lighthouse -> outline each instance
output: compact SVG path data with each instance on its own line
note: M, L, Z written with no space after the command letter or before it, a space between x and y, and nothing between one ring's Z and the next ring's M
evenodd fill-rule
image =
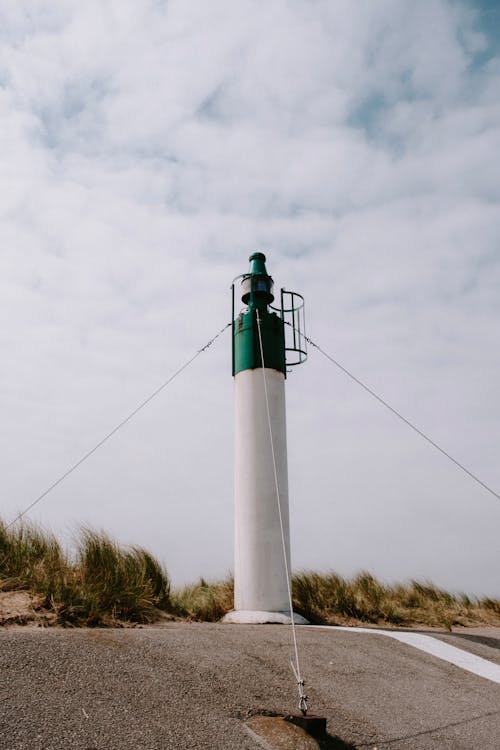
M234 481L235 515L234 610L224 617L226 621L240 623L286 623L291 621L290 539L289 518L285 397L285 382L288 368L306 359L302 295L281 289L280 304L274 306L273 280L266 270L266 256L258 251L250 256L250 270L235 279L232 286L233 302L232 373L234 378L235 450ZM244 308L235 315L235 297L240 295ZM306 622L300 616L294 615L294 622Z

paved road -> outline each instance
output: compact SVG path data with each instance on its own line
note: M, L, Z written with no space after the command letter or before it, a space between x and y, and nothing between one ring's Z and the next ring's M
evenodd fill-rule
M257 747L244 728L242 719L251 709L290 711L296 707L296 694L287 660L291 651L289 630L281 626L260 626L172 623L156 628L109 630L14 629L0 631L0 750L175 750L202 748L252 750ZM327 716L329 732L343 740L328 747L388 750L500 750L500 686L410 647L379 635L301 629L298 634L304 674L313 712ZM469 638L450 636L455 645L462 645L484 657L500 654L500 632L488 631Z

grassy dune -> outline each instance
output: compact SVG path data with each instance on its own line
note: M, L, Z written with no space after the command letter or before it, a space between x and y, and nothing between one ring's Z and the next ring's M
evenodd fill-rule
M9 529L0 521L0 591L25 590L41 596L41 606L57 614L57 621L62 624L101 625L117 623L121 621L148 622L156 617L158 610L170 610L170 582L166 572L153 556L141 548L123 549L104 534L85 529L80 532L74 559L70 559L56 539L50 534L31 524L26 524Z
M53 535L32 524L19 525L9 529L0 519L0 592L27 591L37 596L42 608L53 613L58 624L95 626L153 622L165 613L184 619L215 622L233 607L233 582L231 578L209 584L203 578L197 583L172 590L167 572L151 554L139 547L123 548L102 533L83 528L79 535L74 556L70 558ZM383 626L427 626L449 628L470 625L500 625L500 600L449 593L428 582L413 581L405 584L387 585L365 572L349 580L332 573L301 572L293 576L294 609L315 624L377 624Z
M451 628L455 626L487 625L500 625L500 601L487 598L478 599L464 594L454 594L441 589L430 582L413 581L403 584L387 585L374 578L370 573L362 572L352 579L347 580L333 573L324 575L312 572L304 572L293 577L293 589L294 607L312 623L323 624L367 623L396 626L423 626Z

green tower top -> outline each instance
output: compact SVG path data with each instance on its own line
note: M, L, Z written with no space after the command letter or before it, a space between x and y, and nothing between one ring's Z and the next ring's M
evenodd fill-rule
M250 274L260 274L267 275L267 273L265 265L266 257L263 253L259 252L255 252L249 257L250 267Z
M284 325L281 317L272 311L268 310L268 306L274 301L273 280L266 270L266 257L262 252L256 252L249 257L250 271L241 276L241 300L247 307L234 320L234 290L233 294L233 375L243 370L265 367L275 369L286 374L285 357ZM264 364L261 356L260 337L264 356Z
M281 289L279 306L274 308L273 279L266 271L266 256L260 252L254 252L249 259L250 265L249 272L240 275L233 280L232 288L232 315L233 325L232 372L235 376L239 371L264 367L278 370L286 376L287 366L293 366L305 362L307 353L304 318L304 300L301 294ZM235 316L235 299L236 293L235 282L241 280L241 299L246 308ZM263 363L260 348L262 338Z

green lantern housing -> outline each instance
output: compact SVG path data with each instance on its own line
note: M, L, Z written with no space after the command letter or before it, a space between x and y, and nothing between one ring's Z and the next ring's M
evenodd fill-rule
M233 376L244 370L264 367L274 369L286 375L287 367L304 362L307 356L303 314L304 304L302 296L296 293L281 290L281 307L274 307L273 280L266 270L266 257L262 252L256 252L250 256L250 271L235 278L232 287L232 317L233 325L232 370ZM235 282L241 278L241 300L247 307L235 318ZM260 321L264 366L262 363L257 316ZM288 337L285 332L286 323L289 330ZM287 352L295 354L287 359Z

